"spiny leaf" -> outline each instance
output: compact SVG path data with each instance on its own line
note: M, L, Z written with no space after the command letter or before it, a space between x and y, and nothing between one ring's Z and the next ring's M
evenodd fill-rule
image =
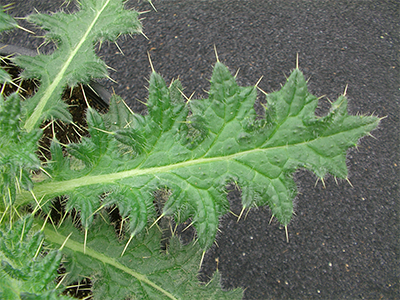
M122 218L129 217L130 220L129 225L129 231L132 237L133 236L139 233L144 229L148 222L149 214L152 210L152 200L149 194L147 197L141 194L140 190L130 188L126 187L121 187L122 190L114 191L108 194L106 198L111 204L115 203L117 205L120 214Z
M195 242L187 246L182 246L177 237L172 237L167 254L162 253L160 249L161 233L154 227L145 234L141 234L132 239L124 256L120 257L125 245L117 240L114 230L102 221L97 220L93 231L88 234L85 255L83 248L84 236L73 227L70 220L66 220L57 234L51 226L46 226L44 231L49 242L60 245L65 241L67 235L72 234L66 242L62 252L67 255L68 261L65 265L68 276L65 281L69 282L80 281L82 276L89 277L93 284L92 290L94 299L152 299L156 300L165 299L242 299L243 292L239 289L228 291L221 290L219 273L217 272L209 284L205 285L200 283L197 278L200 259L202 255L202 250Z
M5 13L4 8L6 7L1 7L0 10L0 32L9 30L14 29L18 27L17 23L12 17ZM0 83L7 83L12 81L11 77L5 70L0 68Z
M308 92L305 78L298 68L294 70L281 90L267 95L265 117L260 119L253 108L258 93L255 87L240 87L225 65L217 62L214 69L208 98L184 102L181 95L181 85L175 81L168 89L160 75L153 73L150 79L148 108L150 114L143 116L129 114L121 102L113 101L110 112L124 110L126 122L116 118L116 114L106 115L106 130L102 133L115 137L119 130L132 130L124 138L132 137L131 144L118 138L125 146L116 144L116 140L111 138L101 145L109 148L96 157L96 163L88 165L82 170L70 173L70 179L63 182L46 181L34 188L34 192L41 197L75 193L74 189L82 190L81 194L90 194L94 187L107 185L113 193L113 199L117 199L120 192L131 190L135 195L131 206L124 200L116 204L131 209L129 214L133 223L138 224L152 217L151 200L148 196L139 201L137 195L151 195L157 188L167 188L171 194L163 209L163 215L174 215L179 223L191 216L198 235L198 243L204 249L209 248L214 241L220 217L230 208L224 190L227 183L235 181L242 192L242 203L244 210L256 206L268 205L277 219L285 226L289 224L293 213L292 201L298 192L291 175L296 169L303 168L309 169L322 179L328 173L340 178L347 178L346 157L347 149L356 145L358 139L366 135L378 125L379 118L372 116L350 116L347 112L347 98L341 95L333 104L327 116L317 117L314 112L319 100ZM96 203L91 200L91 211L95 211L102 205L99 199ZM118 153L115 149L126 151L126 144L132 148L130 155ZM129 229L136 234L141 226L134 225ZM135 206L140 211L140 215L132 213ZM87 150L87 155L94 157L91 152Z
M35 153L38 141L41 135L41 130L34 130L28 133L21 126L21 101L18 94L14 93L4 100L2 95L0 95L0 190L3 200L0 204L0 207L4 209L10 209L10 213L12 212L11 208L15 201L16 193L22 188L27 190L31 190L33 186L29 173L32 169L39 169L40 162Z
M110 99L109 108L108 113L104 116L108 128L114 131L119 129L131 127L136 127L137 125L136 123L142 120L141 116L133 113L125 103L122 98L115 94L113 94Z
M71 15L63 12L58 12L51 15L43 14L33 14L28 17L28 21L33 22L49 32L45 36L56 43L57 49L50 55L38 55L34 57L24 56L18 56L14 58L15 62L24 69L22 76L26 78L38 78L41 83L39 90L27 103L27 117L25 128L29 133L41 120L55 115L65 121L71 121L69 114L63 106L60 97L62 92L66 85L73 86L78 83L87 83L92 78L108 77L105 63L96 56L93 46L96 42L106 40L115 41L120 34L131 34L141 32L141 25L138 19L138 12L124 9L122 0L82 0L78 2L81 9Z
M110 134L104 132L106 128L105 127L103 119L97 111L90 107L87 110L86 118L88 125L88 130L90 134L91 138L83 137L81 144L68 144L67 148L72 155L81 160L88 165L92 165L97 164L100 159L105 153L108 149L108 143L111 138Z
M0 32L3 31L5 31L17 28L18 26L17 22L10 16L4 12L4 7L3 5L0 9Z
M0 68L0 83L8 83L12 81L12 78L11 77L5 70Z
M55 280L58 275L57 270L60 264L61 258L61 254L56 251L50 251L46 256L42 257L41 250L44 236L43 232L38 231L34 233L31 230L33 221L32 217L27 216L13 224L14 228L9 228L3 224L0 228L0 258L1 262L0 271L0 298L13 300L16 299L72 299L68 297L59 296L60 292L56 288Z

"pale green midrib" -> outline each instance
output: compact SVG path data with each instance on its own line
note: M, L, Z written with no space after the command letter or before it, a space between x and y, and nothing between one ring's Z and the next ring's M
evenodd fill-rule
M33 191L33 193L37 199L40 199L46 195L59 195L79 187L97 184L112 183L126 178L138 176L165 173L177 169L197 165L225 161L230 161L249 154L278 149L287 149L289 147L305 145L330 136L320 136L314 139L287 145L283 145L266 148L258 148L240 152L225 156L206 158L200 158L169 165L165 166L142 169L135 168L135 169L120 172L97 175L88 175L78 178L69 180L53 182L45 182L42 184L37 184ZM30 192L23 190L17 197L16 205L21 205L32 199L32 195ZM343 133L343 131L332 134L334 135ZM350 131L358 128L351 128Z
M219 161L226 161L231 160L239 156L250 153L258 152L266 149L256 149L223 157L205 158L187 161L171 165L144 169L136 169L114 173L110 173L101 175L95 175L93 176L89 175L75 179L65 181L44 183L44 184L38 186L39 191L34 191L37 197L42 197L46 192L48 190L55 194L68 191L78 187L89 185L107 183L114 182L126 178L144 175L165 173L173 170L190 166L204 164Z
M67 191L79 187L89 185L114 182L126 178L145 175L157 174L169 172L175 169L183 168L191 166L221 161L228 161L247 154L264 151L267 149L260 149L259 148L233 154L228 156L207 158L202 158L183 162L165 166L142 169L136 169L114 173L109 173L101 175L95 175L93 176L89 175L75 179L65 181L44 183L37 186L43 191L50 189L52 193ZM286 145L281 147L287 147ZM39 196L44 196L40 194Z
M59 84L62 80L66 71L77 53L78 53L81 47L84 43L89 35L92 29L102 13L108 4L110 0L107 0L103 6L98 12L79 42L68 57L68 58L63 65L60 71L45 91L42 97L31 116L29 117L24 126L28 133L35 127L39 120L47 103Z
M173 295L156 284L150 280L144 275L136 272L125 266L114 259L108 256L94 250L89 247L86 247L86 251L84 251L84 245L69 238L65 243L64 248L68 248L73 251L82 253L93 258L102 262L102 263L110 265L134 277L138 280L152 287L168 297L174 300L178 300ZM46 224L43 230L47 240L53 243L57 244L62 245L66 239L66 236L60 234L51 229L49 224Z

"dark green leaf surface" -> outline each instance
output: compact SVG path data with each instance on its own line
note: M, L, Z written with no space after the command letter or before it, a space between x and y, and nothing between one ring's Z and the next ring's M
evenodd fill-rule
M321 118L314 114L319 100L308 92L306 82L299 69L294 70L281 90L267 95L265 115L261 119L255 114L254 105L257 95L256 87L240 87L224 65L217 62L214 68L208 99L183 101L180 82L175 81L168 88L160 75L153 73L150 79L148 109L150 114L143 116L132 114L122 101L116 98L111 102L110 113L102 119L94 110L87 113L92 137L79 145L71 146L71 154L84 162L84 167L69 174L69 180L44 182L34 189L37 197L66 194L72 198L68 208L77 207L81 212L82 222L88 229L94 212L102 205L116 204L130 219L130 232L136 235L154 215L152 193L158 188L166 188L172 192L163 209L163 215L175 215L177 221L182 222L191 216L198 235L198 243L204 249L209 248L214 241L220 217L226 212L229 206L224 189L227 183L235 181L242 191L243 209L265 205L270 207L274 216L285 226L290 222L293 212L292 200L298 194L291 174L298 168L306 168L322 178L329 173L336 177L347 178L346 150L356 145L357 141L378 125L379 118L371 116L350 116L347 112L347 99L342 95L333 103L329 113ZM96 191L108 194L100 199Z
M0 10L0 32L14 29L18 27L18 25L16 21L10 16L5 13L4 10L5 7L1 7ZM7 83L12 81L11 77L4 69L0 69L0 83Z
M18 56L14 58L15 62L24 69L22 76L26 78L35 78L40 80L41 84L37 93L27 102L27 118L25 128L30 131L45 118L55 117L65 121L72 121L65 105L61 100L61 94L67 85L74 86L78 83L88 83L90 79L108 77L106 64L95 54L93 44L107 40L114 41L122 34L131 34L141 32L141 26L137 12L124 9L123 0L82 0L78 2L80 9L76 13L70 14L59 12L50 15L44 14L33 14L28 17L28 21L32 22L47 30L46 38L56 43L57 49L50 55L41 54L34 57L26 56Z
M21 128L21 101L18 94L14 93L4 100L2 95L0 95L0 192L2 196L0 207L7 210L12 214L14 213L11 207L15 200L16 193L22 188L29 190L33 189L33 184L29 174L30 170L39 168L40 162L35 152L37 149L37 144L42 132L38 129L28 132Z
M30 217L24 217L15 223L13 229L3 224L0 229L0 258L1 262L0 271L0 299L16 300L23 299L71 299L67 297L58 296L61 292L56 290L55 280L58 275L57 270L60 264L61 258L61 254L56 251L50 251L46 256L42 257L41 249L44 237L43 233L39 231L35 233L31 232L33 219Z
M85 276L89 277L93 283L93 299L146 299L150 300L175 299L212 300L217 299L226 300L242 299L243 291L239 289L228 291L221 290L219 273L217 272L207 285L201 284L197 278L202 251L199 245L192 243L187 246L182 246L177 237L172 237L167 254L160 252L161 233L154 227L145 234L140 234L133 239L123 257L121 255L125 245L117 240L114 230L100 219L95 221L95 229L88 234L85 251L84 247L84 236L67 219L57 234L51 226L46 226L45 232L47 240L60 245L65 241L66 237L72 232L62 251L67 255L68 261L65 265L68 276L65 281L72 282L79 281Z
M0 9L0 32L3 31L5 31L17 28L18 26L17 22L10 16L4 12L4 8L6 8L2 6Z

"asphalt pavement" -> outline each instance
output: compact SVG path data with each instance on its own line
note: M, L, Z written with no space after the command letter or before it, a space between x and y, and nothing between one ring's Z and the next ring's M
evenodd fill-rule
M206 253L201 278L206 281L217 267L222 274L223 288L245 287L244 299L400 299L399 243L400 239L399 212L399 160L400 50L399 1L335 1L219 0L153 0L157 12L146 2L129 1L126 5L148 12L142 15L145 35L119 38L118 45L104 43L99 53L109 66L116 70L109 73L116 82L102 81L106 86L122 96L136 112L145 112L146 86L151 71L147 56L149 52L156 71L162 74L168 83L174 78L181 78L187 96L205 97L215 59L214 44L218 52L219 60L227 65L234 75L238 70L237 81L242 85L253 85L263 76L258 87L267 92L278 90L295 66L298 53L300 68L308 79L310 92L317 96L325 95L317 112L323 114L329 107L329 100L335 100L346 88L351 114L373 114L385 118L370 137L363 138L357 147L348 151L349 183L343 180L336 183L332 176L325 178L326 188L308 171L300 170L294 176L300 192L295 201L295 215L289 226L289 244L286 240L284 228L274 220L269 225L271 214L268 208L253 209L239 223L231 213L223 217L216 245ZM57 11L64 0L14 0L14 8L9 12L15 16L24 16L36 9L42 12ZM36 49L42 41L22 31L4 34L0 41ZM239 193L229 193L233 211L238 214L241 210ZM73 10L75 6L71 4L66 10Z

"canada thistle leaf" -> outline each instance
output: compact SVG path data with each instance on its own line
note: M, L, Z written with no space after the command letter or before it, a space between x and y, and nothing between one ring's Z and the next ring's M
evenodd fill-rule
M39 90L27 103L27 118L25 127L29 132L42 120L51 116L58 117L65 121L71 121L70 116L60 97L63 90L67 85L73 86L79 83L87 83L92 78L98 78L107 77L107 69L105 63L96 56L93 46L96 42L106 40L115 41L120 34L131 34L141 32L141 26L137 12L124 9L122 0L82 0L78 2L80 9L76 13L70 14L58 12L51 15L43 14L33 14L28 17L28 21L32 22L47 30L46 38L56 43L57 49L50 55L41 54L34 57L24 56L18 56L13 60L24 69L22 76L26 78L38 78L41 83Z
M3 223L0 229L0 258L1 262L0 271L0 299L7 299L72 299L68 297L58 296L62 291L57 291L56 287L55 280L58 275L57 270L60 264L61 258L61 253L54 251L48 252L46 256L41 257L41 252L44 236L43 232L32 232L32 217L27 216L13 224L13 228L8 228Z
M176 236L172 238L167 253L162 253L160 249L161 234L154 226L145 234L139 234L130 242L131 248L121 257L125 244L118 241L113 228L107 225L101 220L96 220L94 230L88 234L86 244L84 248L84 236L73 226L68 218L56 233L50 225L44 229L47 241L60 245L66 240L66 236L72 234L66 242L63 251L67 258L65 266L68 275L65 280L66 284L79 281L84 277L89 277L93 283L92 290L94 299L152 299L156 300L165 299L196 299L200 300L207 299L242 299L243 291L239 289L228 291L222 291L220 283L220 276L218 271L207 285L201 284L197 279L199 264L202 254L202 250L196 242L183 247Z
M218 61L214 67L208 99L183 101L180 82L173 82L169 88L159 74L153 73L150 78L148 109L150 114L141 116L130 113L121 101L112 101L110 110L111 114L104 117L106 130L100 131L113 137L121 130L125 132L124 138L133 137L130 143L120 138L108 140L101 145L109 150L103 150L94 164L86 164L85 169L70 174L70 180L55 182L50 181L37 185L34 190L37 197L67 194L73 194L76 189L83 195L93 195L93 189L109 188L110 199L131 217L140 218L130 220L136 224L143 224L143 220L151 218L154 214L151 196L157 188L166 188L172 193L164 206L162 215L175 215L177 221L182 222L191 216L198 235L198 243L204 249L209 248L214 241L220 217L227 211L229 206L224 189L227 183L235 181L242 192L243 210L256 206L268 205L276 218L285 226L290 222L293 212L292 200L297 194L296 186L291 176L299 168L306 168L322 178L328 173L340 178L347 178L346 150L356 145L357 141L378 125L379 118L372 116L350 116L347 112L347 98L341 95L333 104L327 116L319 117L314 114L319 99L310 94L303 75L299 69L294 70L281 90L267 95L267 103L264 118L260 119L255 112L254 105L257 95L256 87L239 87L228 69ZM90 198L91 211L96 211L108 202L106 196L103 200ZM131 148L129 156L116 152L116 139L125 145L119 149ZM130 226L131 233L137 233L142 226ZM122 111L126 121L117 117L116 111ZM132 194L133 204L127 200L126 191ZM123 201L116 200L122 191L125 195L120 196ZM97 136L92 141L102 141ZM88 211L83 215L92 215Z

